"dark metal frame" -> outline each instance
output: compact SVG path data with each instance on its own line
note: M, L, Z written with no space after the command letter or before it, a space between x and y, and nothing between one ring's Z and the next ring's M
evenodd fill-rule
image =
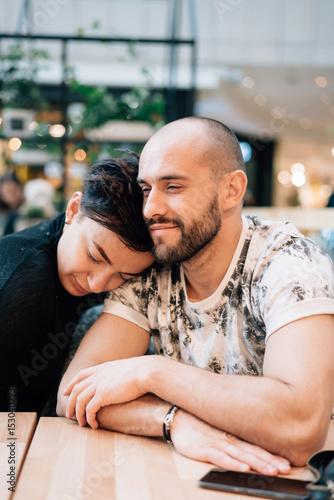
M154 44L167 45L170 47L169 60L169 81L166 87L160 89L165 92L166 115L165 118L167 122L186 116L192 115L195 97L196 85L196 65L197 61L196 42L196 28L194 0L186 0L188 5L189 19L191 38L183 39L178 37L178 24L180 20L180 10L181 2L177 0L170 0L171 9L170 12L170 38L140 38L118 37L78 36L45 35L14 33L0 33L0 39L12 39L35 40L46 40L57 41L62 44L61 58L62 68L62 80L59 86L61 93L61 108L66 134L61 138L50 138L50 142L60 143L62 148L63 164L66 150L66 144L69 142L75 142L77 140L68 137L68 121L67 108L69 101L68 86L66 82L66 72L68 56L68 44L71 42L104 42L121 43ZM176 78L177 65L178 47L187 45L191 47L191 59L190 66L191 76L190 80L191 84L186 94L185 113L180 112L180 107L178 106L179 92L175 82ZM35 140L31 138L31 143Z
M175 83L175 77L177 66L177 48L182 45L188 45L191 49L191 62L190 66L191 74L191 83L189 91L190 97L190 107L192 112L196 87L196 66L197 62L196 43L197 36L195 14L194 0L187 0L189 15L189 21L191 37L187 39L177 38L178 30L178 24L180 20L180 8L183 4L178 0L170 0L171 9L170 14L171 27L170 28L170 38L140 38L118 37L72 36L50 35L23 34L17 33L0 33L0 39L13 39L36 40L47 40L58 41L62 43L62 72L63 76L61 84L65 106L63 110L66 119L67 94L66 73L68 54L68 43L73 41L84 42L101 42L124 43L152 44L169 45L170 49L169 66L169 85L162 90L166 90L166 98L167 110L172 108L175 104L175 97L177 89ZM171 119L174 119L175 111L171 113ZM166 116L167 121L171 121L169 116ZM27 4L25 8L27 11Z

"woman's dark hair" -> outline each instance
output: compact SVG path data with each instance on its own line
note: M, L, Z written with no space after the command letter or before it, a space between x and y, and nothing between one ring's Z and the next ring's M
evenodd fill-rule
M84 190L80 205L81 213L115 233L128 248L141 252L149 251L152 247L152 241L142 216L142 195L141 190L136 181L138 173L138 155L132 153L126 158L111 158L99 161L93 165L88 176L83 180Z

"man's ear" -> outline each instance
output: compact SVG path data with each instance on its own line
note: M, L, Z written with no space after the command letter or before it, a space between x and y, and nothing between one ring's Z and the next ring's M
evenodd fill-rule
M235 207L240 204L241 205L244 197L247 186L247 177L245 173L241 170L236 170L225 175L222 180L221 197L220 195L221 203L221 207L223 211L225 211Z
M71 224L72 221L74 217L78 214L79 214L80 208L80 204L83 194L83 193L78 191L74 193L68 202L66 209L65 216L65 220L66 224Z

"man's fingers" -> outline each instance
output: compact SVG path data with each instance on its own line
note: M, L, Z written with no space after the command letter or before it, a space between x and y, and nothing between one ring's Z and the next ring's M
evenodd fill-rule
M250 466L245 462L243 462L238 459L232 457L227 453L225 453L221 450L213 446L207 449L203 457L199 457L199 459L213 464L214 465L224 469L236 471L241 472L250 472Z
M243 463L247 463L251 469L266 475L274 475L278 474L278 466L267 462L253 454L244 451L232 445L228 445L228 446L224 448L224 452L229 454L229 455Z
M263 467L259 464L267 464L267 472L261 472L267 474L288 474L291 468L290 464L287 460L280 456L274 455L267 451L255 445L246 442L226 432L224 438L234 446L237 446L237 449L247 454L243 457L250 456L257 460L258 466Z
M278 474L278 468L273 466L253 455L245 452L232 445L225 446L223 450L218 444L214 444L207 448L204 453L199 459L209 462L216 466L230 470L241 472L249 472L251 469L259 473L264 474L269 476Z

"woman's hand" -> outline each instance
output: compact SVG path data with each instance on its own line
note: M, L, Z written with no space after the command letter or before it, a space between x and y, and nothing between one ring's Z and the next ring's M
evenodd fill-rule
M147 364L147 357L134 357L136 358L125 359L108 362L82 370L74 377L64 390L63 395L69 396L66 411L66 417L71 418L75 417L81 426L85 426L87 422L94 429L98 429L98 422L96 416L97 412L103 407L113 404L118 404L128 402L139 398L146 393L139 386L138 379Z

